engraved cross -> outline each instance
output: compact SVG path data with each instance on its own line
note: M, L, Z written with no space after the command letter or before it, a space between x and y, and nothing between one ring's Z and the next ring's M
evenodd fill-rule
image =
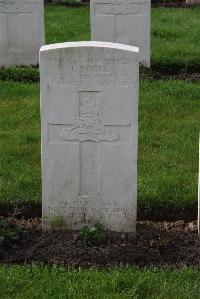
M103 123L103 121L100 112L97 107L97 101L95 98L95 92L87 93L83 92L82 94L80 91L79 118L76 125L72 126L63 129L60 135L61 138L67 141L79 141L79 196L88 196L89 194L96 195L100 195L100 183L99 154L100 156L98 144L100 141L110 142L116 141L119 137L119 134L117 130L112 128L112 130L107 128Z
M112 15L114 18L114 42L118 42L118 36L121 43L124 36L126 31L126 24L125 20L128 15L133 14L137 14L138 12L138 6L134 3L131 2L131 0L122 1L120 0L114 0L116 1L112 1L112 3L108 4L103 8L102 13L106 15Z

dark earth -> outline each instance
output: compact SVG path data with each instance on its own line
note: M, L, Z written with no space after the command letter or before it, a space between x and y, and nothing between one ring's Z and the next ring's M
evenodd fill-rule
M23 232L18 240L11 242L0 243L0 264L29 264L33 263L42 264L57 264L61 266L80 267L89 267L93 266L98 267L110 266L133 265L140 267L150 266L165 267L179 267L185 265L192 266L200 268L200 237L197 233L197 222L186 222L182 221L170 222L161 222L139 221L137 224L137 231L136 235L110 232L106 231L106 237L104 242L98 246L87 246L83 240L81 232L72 232L57 230L42 232L41 225L41 219L38 218L25 220L24 219L18 220L15 218L11 217L6 219L11 225L20 224Z

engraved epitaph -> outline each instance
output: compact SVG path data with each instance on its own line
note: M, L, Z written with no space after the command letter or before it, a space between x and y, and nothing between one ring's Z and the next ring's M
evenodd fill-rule
M40 48L44 43L44 7L43 0L0 0L0 66L8 67L12 65L34 65L39 63L39 57L38 53Z
M90 12L91 16L91 30L92 40L104 41L111 42L121 43L139 47L140 49L140 53L139 58L142 64L149 67L150 65L150 18L151 4L150 0L90 0L91 6Z
M80 42L78 43L67 43L42 47L40 53L41 95L42 143L42 178L43 200L43 227L48 228L52 218L56 216L62 216L66 225L70 229L79 229L85 225L100 222L108 229L116 231L135 232L136 210L137 140L138 86L138 48L118 44L95 42Z

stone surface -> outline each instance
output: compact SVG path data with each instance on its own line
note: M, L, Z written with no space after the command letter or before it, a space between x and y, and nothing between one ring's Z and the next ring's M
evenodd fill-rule
M43 218L44 228L49 228L49 224L62 217L68 229L79 229L87 224L93 225L98 222L110 230L122 232L134 232L136 219L137 163L138 106L138 48L118 44L95 42L79 42L45 46L41 48L40 57L41 87L42 150L43 212Z
M44 44L44 7L43 0L0 0L0 67L4 66L6 67L14 65L33 65L38 64L39 60L39 51L40 47Z
M140 51L140 60L143 65L150 67L150 42L151 4L151 0L90 0L91 6L90 13L91 11L91 32L92 40L97 41L103 41L121 43L139 47Z

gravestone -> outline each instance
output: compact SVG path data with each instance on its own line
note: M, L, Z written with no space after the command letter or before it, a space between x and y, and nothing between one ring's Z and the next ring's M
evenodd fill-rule
M136 219L137 163L138 106L138 74L139 70L138 53L138 48L119 44L96 42L74 42L46 46L42 47L40 53L41 97L42 143L43 228L49 228L54 219L62 219L68 229L81 229L84 225L100 223L110 230L122 232L134 232Z
M39 60L39 51L40 47L44 44L44 7L43 0L0 0L0 67L7 67L13 65L33 65L38 64Z
M139 47L140 51L139 57L141 63L145 66L150 67L150 40L151 4L151 0L90 0L91 6L90 12L91 16L91 36L93 41L103 41L121 43Z

